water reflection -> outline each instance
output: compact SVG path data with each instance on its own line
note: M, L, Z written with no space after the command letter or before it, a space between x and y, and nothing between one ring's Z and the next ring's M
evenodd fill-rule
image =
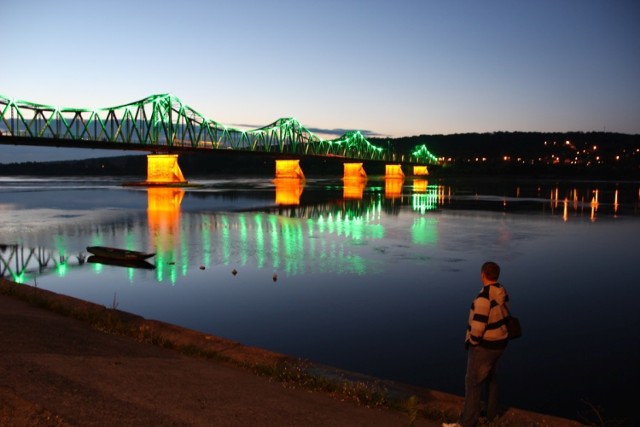
M58 255L34 256L49 251L42 247L30 248L14 246L10 255L2 254L3 275L22 283L35 281L37 276L49 274L54 270L59 275L67 274L69 262L59 261L49 268L54 257L63 260L70 251L79 251L77 267L84 264L84 249L88 244L121 247L132 250L146 250L155 252L155 277L158 282L176 283L179 277L186 276L190 268L211 268L216 265L249 265L293 275L330 270L360 274L367 274L367 261L358 255L348 254L353 241L381 240L386 236L381 220L383 213L391 211L396 215L402 206L397 204L389 205L389 194L401 199L401 180L393 180L392 189L385 188L385 195L375 192L364 195L365 181L345 182L344 191L350 195L342 200L300 205L300 197L304 184L297 180L288 179L274 181L278 207L259 212L186 214L181 208L186 195L184 188L147 188L146 225L143 217L137 216L115 219L110 223L97 226L90 223L77 223L59 227L54 238L59 248ZM419 192L413 193L411 208L417 212L424 213L437 207L440 187L428 185L423 179L418 185ZM433 244L435 240L435 220L416 221L412 228L413 240L418 244ZM122 269L129 282L133 282L140 273L132 266ZM104 263L91 263L90 267L98 274L105 269ZM15 252L20 252L21 265L16 268L8 268L16 258Z
M402 197L402 189L404 182L404 178L398 178L392 177L394 178L385 178L385 197L388 199L396 199Z
M299 205L301 196L304 188L304 180L297 178L277 178L273 180L275 187L275 203L278 205Z
M589 218L594 223L597 219L599 210L603 207L607 208L605 214L617 217L621 205L619 201L620 189L615 188L604 193L607 198L607 201L601 201L601 197L602 190L597 187L591 187L580 189L574 187L569 189L563 195L563 191L560 187L556 187L551 190L550 203L552 210L556 210L562 204L562 217L565 222L569 220L569 214L572 213L578 217L588 212ZM627 197L631 208L628 213L637 213L640 198L634 202L632 197Z
M343 194L343 198L346 200L360 200L363 198L364 190L367 182L366 178L349 177L344 179Z
M67 256L65 251L50 250L42 247L28 248L16 244L8 245L4 244L0 246L0 277L7 278L19 283L25 283L32 280L36 276L48 274L55 274L61 277L66 276L70 270L84 266L87 257L81 253L74 256Z
M166 276L171 282L175 283L178 272L175 260L180 257L178 252L181 247L181 206L185 190L181 188L164 187L166 188L147 188L148 205L147 209L148 221L148 229L152 247L156 250L156 268L156 277L158 281L163 281ZM187 262L182 264L183 268L182 274L186 274Z
M424 179L414 179L413 184L413 192L419 194L426 193L428 185L428 181Z
M0 275L20 282L33 281L38 275L55 274L64 276L69 270L84 267L86 245L101 245L156 252L154 273L156 281L174 284L192 268L211 268L216 265L253 266L294 275L325 269L367 274L369 263L362 256L348 254L353 242L383 240L387 234L382 215L397 215L406 208L419 215L411 224L411 241L417 245L435 245L438 241L438 220L428 212L445 209L471 209L513 211L536 209L558 214L566 222L586 216L594 223L601 213L616 218L621 211L636 213L640 199L640 190L622 193L620 188L602 188L591 184L584 186L553 186L547 189L548 199L537 197L546 192L541 186L532 189L519 184L499 196L454 185L432 185L427 179L415 178L405 185L405 179L391 178L384 179L384 191L364 178L343 179L342 198L312 198L300 203L306 181L295 179L277 179L273 181L276 206L245 212L182 212L188 193L184 188L147 188L146 218L135 214L112 217L97 225L94 221L64 222L61 217L49 245L2 245ZM18 212L20 204L4 204L3 209L8 212ZM139 273L129 267L125 274L131 283ZM105 267L99 264L90 264L94 271L99 274ZM205 193L197 193L205 201L215 195ZM623 198L634 199L624 207L621 202Z

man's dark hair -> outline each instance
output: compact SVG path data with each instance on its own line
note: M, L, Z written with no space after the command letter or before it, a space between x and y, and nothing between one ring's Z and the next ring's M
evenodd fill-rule
M499 277L500 273L500 269L499 265L494 262L486 262L482 265L481 272L483 272L485 276L488 280L497 281Z

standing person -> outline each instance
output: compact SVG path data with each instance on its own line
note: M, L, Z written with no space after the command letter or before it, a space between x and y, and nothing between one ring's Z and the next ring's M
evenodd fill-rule
M449 426L476 427L480 417L482 387L486 386L486 416L489 421L495 417L497 412L497 393L496 372L499 360L508 343L508 336L505 318L508 314L509 297L504 287L497 282L500 274L500 267L494 262L486 262L482 265L480 277L484 287L473 301L470 311L464 347L468 350L467 368L465 380L465 399L463 412L459 423L442 425Z

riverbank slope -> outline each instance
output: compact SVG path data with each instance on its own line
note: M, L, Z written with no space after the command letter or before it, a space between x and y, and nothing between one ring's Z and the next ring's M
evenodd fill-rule
M451 421L461 409L462 398L426 389L421 389L338 370L141 317L29 286L0 279L0 334L3 344L0 354L0 424L15 426L108 426L114 425L221 426L408 426L438 426L443 421ZM579 426L577 422L507 407L497 426Z

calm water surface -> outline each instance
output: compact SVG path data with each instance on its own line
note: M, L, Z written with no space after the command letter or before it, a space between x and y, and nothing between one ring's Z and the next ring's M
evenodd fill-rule
M590 407L599 407L605 419L638 422L628 403L638 397L640 346L637 333L639 289L640 187L639 182L423 180L408 178L401 182L371 179L366 183L345 183L341 180L309 180L305 183L248 178L194 180L203 186L185 189L121 187L123 179L93 178L44 179L24 177L0 179L0 274L4 277L134 313L325 364L463 395L466 354L462 344L471 300L480 289L479 268L483 261L496 260L503 268L501 280L511 295L512 311L522 319L525 337L512 343L503 357L500 375L502 403L583 420L590 420ZM156 252L152 269L130 268L92 263L85 250L90 245L114 246Z

